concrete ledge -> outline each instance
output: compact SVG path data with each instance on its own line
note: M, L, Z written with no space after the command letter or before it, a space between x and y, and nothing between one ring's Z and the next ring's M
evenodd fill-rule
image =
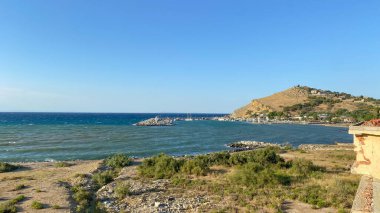
M352 134L365 134L376 135L380 135L380 127L376 127L360 126L350 126L349 129L349 133Z
M355 198L351 212L354 213L370 213L375 212L373 206L373 180L371 177L367 176L363 176L361 179Z
M373 182L373 208L374 212L380 212L380 180L378 179L374 179Z

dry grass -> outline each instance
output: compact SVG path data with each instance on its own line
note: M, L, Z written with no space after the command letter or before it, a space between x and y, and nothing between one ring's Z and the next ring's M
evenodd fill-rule
M13 172L5 173L0 173L0 198L1 202L5 202L14 198L21 193L26 196L26 200L16 204L17 207L25 212L70 212L69 191L57 183L61 181L65 182L69 182L73 184L85 174L92 173L99 167L101 161L79 161L72 163L71 167L57 167L52 163L31 163L23 164L25 169ZM238 168L218 165L210 167L210 172L205 176L187 175L183 177L191 182L189 185L187 182L182 185L170 184L164 193L171 196L176 194L180 197L186 197L206 194L211 200L215 208L211 209L204 209L205 212L212 212L212 210L220 210L220 212L245 212L258 211L257 209L253 209L252 206L264 206L258 212L276 212L275 208L270 207L274 203L281 203L283 198L282 196L287 193L288 187L256 189L253 193L252 199L241 199L241 191L231 188L225 184L230 184L231 177L238 172ZM306 152L296 151L288 151L280 155L287 160L301 158L313 161L313 163L319 166L325 167L327 171L323 173L323 178L313 178L305 179L305 182L295 183L294 187L302 188L307 186L320 185L334 187L336 180L359 181L359 177L351 174L349 169L353 162L354 156L354 151L345 151L337 150L335 151L310 151ZM287 198L287 202L283 204L282 208L294 212L337 212L337 209L329 208L314 210L311 205L301 203ZM128 179L138 178L136 166L131 166L126 169L122 169L121 174L116 181ZM38 201L44 204L44 209L38 210L31 208L33 201ZM137 196L127 196L125 200L131 204L134 202L140 202ZM22 184L28 186L18 191L13 190ZM139 158L138 162L142 162Z
M245 191L230 185L229 178L238 172L236 167L219 166L221 165L211 167L211 172L206 176L187 176L186 178L191 180L191 183L185 183L179 186L185 188L186 193L195 193L200 192L205 193L210 197L214 198L213 202L218 206L221 212L249 212L253 211L266 212L277 212L280 205L282 210L293 212L338 212L339 209L332 207L315 210L315 206L303 203L289 198L286 194L294 193L293 189L297 188L301 190L306 187L324 186L329 190L325 196L337 196L333 194L340 190L336 188L340 181L358 184L360 177L350 173L350 167L353 163L355 154L353 151L339 150L334 151L312 151L308 152L290 151L281 155L288 161L300 158L311 160L316 165L326 168L326 172L321 173L320 176L313 177L301 180L299 183L292 183L291 187L278 187L273 188L267 187L256 189L252 194L252 198L244 199L245 195L241 196ZM352 193L350 196L342 195L346 200L340 201L342 206L351 204L353 198ZM282 203L285 197L286 202Z
M287 160L291 160L297 158L303 158L309 160L311 160L316 165L325 167L329 170L344 169L348 172L354 162L355 156L355 155L354 151L346 150L329 150L307 151L300 151L296 150L298 151L288 151L288 152L281 155L283 157Z
M55 163L47 163L43 162L37 163L27 163L21 164L24 168L24 169L12 172L4 173L0 173L0 194L1 202L9 200L17 196L21 192L28 198L23 202L16 205L19 209L25 212L70 212L69 194L67 190L58 184L60 181L69 182L74 178L75 174L80 173L90 173L98 168L100 161L79 161L77 162L72 162L70 167L56 167ZM41 201L44 205L44 209L35 210L31 207L34 200ZM26 185L21 190L14 190L21 185ZM54 206L60 206L60 209L53 209Z

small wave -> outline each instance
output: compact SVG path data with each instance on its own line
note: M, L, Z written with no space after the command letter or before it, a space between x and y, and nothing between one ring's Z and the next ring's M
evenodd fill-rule
M8 144L16 144L16 142L14 141L9 141Z
M45 158L44 161L47 162L56 162L56 160L51 158Z
M32 123L27 124L30 126L35 125Z

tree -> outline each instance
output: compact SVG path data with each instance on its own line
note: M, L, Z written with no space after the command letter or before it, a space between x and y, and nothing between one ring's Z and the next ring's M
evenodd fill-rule
M380 118L380 107L376 107L375 110L375 114L376 118Z

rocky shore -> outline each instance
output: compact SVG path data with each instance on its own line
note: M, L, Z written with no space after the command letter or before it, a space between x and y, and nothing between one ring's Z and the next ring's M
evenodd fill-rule
M334 144L302 144L298 147L300 150L309 151L328 150L352 150L354 149L354 145L351 143L338 143Z
M109 212L115 213L120 212L170 212L174 213L187 212L197 212L201 206L207 209L212 209L213 205L209 197L205 193L191 192L184 193L181 191L173 190L168 179L150 180L145 180L137 177L135 166L130 168L124 168L118 178L113 182L104 186L98 191L96 193L97 197ZM124 199L120 200L115 197L115 191L117 187L117 182L123 182L127 182L130 187L129 192L130 196L126 196Z
M253 141L242 141L233 143L227 145L228 147L233 148L233 151L242 151L260 149L258 148L274 147L283 148L287 146L285 145L278 144L272 143L263 142Z
M164 118L154 117L156 118L152 118L133 124L136 126L173 126L174 124L174 120L169 118Z

